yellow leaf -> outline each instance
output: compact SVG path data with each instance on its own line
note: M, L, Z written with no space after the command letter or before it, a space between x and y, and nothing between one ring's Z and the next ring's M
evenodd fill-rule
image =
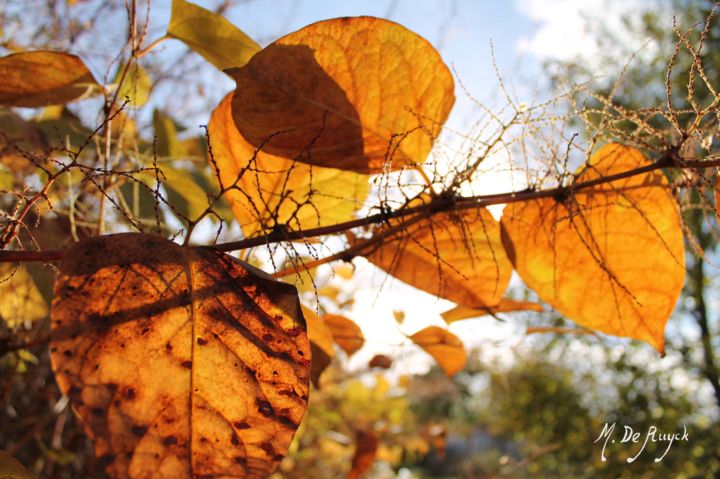
M332 332L324 320L317 315L312 309L302 306L302 311L307 325L308 337L310 341L312 350L312 361L310 373L310 377L316 387L318 387L320 376L330 363L335 354L333 346L333 336Z
M347 280L352 279L353 275L354 275L355 269L352 263L343 262L343 263L333 266L333 272L343 279Z
M409 337L413 342L419 346L434 358L438 364L448 376L452 376L463 369L467 361L467 355L462 342L456 335L445 329L435 326L430 326L423 329Z
M512 268L502 246L499 224L486 209L471 209L457 212L441 213L412 225L398 237L383 240L379 247L366 256L368 260L397 278L421 290L466 306L479 308L498 303L507 287L511 276Z
M36 477L18 461L4 451L0 451L0 478L5 479L33 479Z
M520 311L530 311L543 312L543 307L541 304L529 301L519 301L508 298L502 298L498 304L484 308L473 308L460 305L452 309L445 312L441 315L445 321L449 324L456 321L467 319L475 318L487 315L494 315L500 313Z
M255 148L248 144L239 133L232 119L230 107L231 96L227 95L213 113L209 125L209 132L214 161L213 169L224 187L237 185L237 189L231 189L226 195L246 237L250 237L269 232L275 225L284 225L291 230L301 230L335 224L353 219L355 213L362 205L370 190L369 176L328 168L324 168L291 161L262 152L255 152Z
M245 65L252 56L261 49L259 45L225 18L206 9L184 0L172 0L172 6L171 17L167 32L168 36L181 40L193 50L201 55L208 61L221 70Z
M60 391L69 396L95 446L96 455L111 477L168 477L186 479L207 475L228 477L267 478L286 453L307 405L309 387L310 347L295 288L275 280L249 265L212 249L183 247L154 235L122 234L90 238L71 247L61 264L52 311L51 359Z
M24 265L17 266L10 263L0 263L0 316L5 322L9 328L14 328L26 322L30 322L46 318L49 308L33 279Z
M121 85L119 86L118 99L121 104L128 98L131 105L139 107L145 104L149 97L153 84L151 79L145 69L136 63L134 63L129 67ZM121 82L122 74L125 69L125 65L120 65L116 74L114 81L116 83Z
M362 331L356 323L344 316L332 314L327 314L322 317L331 331L335 342L342 349L346 352L348 356L352 355L362 347L364 343L364 336Z
M0 58L0 105L18 107L39 107L66 103L77 99L87 94L91 88L99 86L93 76L84 63L79 57L67 53L47 51L30 51L13 54Z
M176 158L184 156L186 152L183 145L177 138L177 127L173 119L159 109L155 109L153 113L153 127L155 136L157 139L155 147L155 152L158 157L167 157Z
M315 23L281 38L258 53L244 67L230 71L237 84L232 103L233 117L240 133L248 143L272 155L316 165L368 173L396 170L425 160L454 102L454 86L451 73L431 44L413 32L391 21L370 17L332 19Z
M577 191L573 201L559 202L551 198L512 204L506 207L502 220L509 255L522 279L545 301L579 325L608 334L639 339L647 342L662 353L664 346L664 328L681 292L685 274L683 237L676 204L669 192L668 181L660 171L648 173ZM593 155L588 166L577 178L576 182L584 182L646 165L648 161L638 150L610 143Z

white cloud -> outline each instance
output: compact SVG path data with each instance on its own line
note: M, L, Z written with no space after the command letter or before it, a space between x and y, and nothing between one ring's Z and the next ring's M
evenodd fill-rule
M533 55L542 60L581 61L597 74L612 74L628 60L632 54L649 55L656 54L658 46L651 43L640 32L643 13L651 9L661 15L662 21L671 27L672 18L670 10L660 8L663 2L659 0L517 0L517 11L531 18L538 28L530 35L521 37L516 46L519 52ZM599 42L598 38L603 37L617 40L611 44ZM614 62L607 62L608 58L612 58Z

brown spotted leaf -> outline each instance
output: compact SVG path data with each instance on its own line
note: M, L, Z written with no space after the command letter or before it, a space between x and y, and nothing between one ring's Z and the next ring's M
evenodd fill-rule
M99 86L93 76L84 63L79 57L67 53L48 51L29 51L13 54L0 58L0 105L18 107L37 107L67 103L83 96L89 92L90 88Z
M452 376L463 369L467 361L467 353L462 342L456 335L445 329L435 326L429 326L408 337L434 358L438 364L448 376Z
M260 271L229 256L207 248L185 248L161 238L142 234L120 234L93 238L77 243L67 254L60 267L52 311L51 359L59 387L69 396L95 446L96 455L113 478L165 478L226 477L263 478L276 468L285 453L308 404L310 349L295 287L277 282Z
M512 267L502 246L499 224L486 209L470 209L458 212L440 213L412 225L397 236L385 240L366 257L371 262L402 281L436 296L470 307L480 308L496 304L500 301L509 283Z
M362 174L300 163L260 151L246 141L238 131L231 116L231 95L227 95L213 112L208 127L213 156L211 160L214 173L223 188L237 187L229 190L225 195L246 237L256 236L260 233L268 233L278 224L292 230L300 230L330 225L351 220L370 192L369 177Z
M431 44L413 32L391 21L370 17L347 17L318 22L281 38L253 56L245 66L228 72L236 79L237 87L232 103L233 117L240 133L248 143L272 155L316 165L368 173L396 170L425 160L454 102L454 86L451 73Z
M360 349L364 343L364 336L359 326L353 321L343 316L334 314L327 314L322 317L331 331L335 342L342 349L350 356Z
M659 351L663 351L665 326L681 293L685 276L685 256L683 235L677 205L670 192L668 182L662 172L654 171L576 191L574 196L564 201L548 198L507 205L502 220L507 250L519 275L542 299L579 325L608 334L639 339L647 342ZM582 183L648 165L649 161L638 150L610 143L596 152L575 182Z

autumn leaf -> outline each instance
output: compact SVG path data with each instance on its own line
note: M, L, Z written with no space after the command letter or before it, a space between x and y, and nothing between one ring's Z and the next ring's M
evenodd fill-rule
M35 479L35 476L18 461L4 451L0 451L0 479Z
M40 50L16 53L0 58L0 76L3 80L0 84L0 105L15 107L39 107L66 103L77 99L87 94L91 88L99 86L83 61L77 56L66 53Z
M0 263L0 317L9 328L15 328L23 324L27 324L47 317L49 310L48 305L30 274L24 265L15 265L11 263Z
M232 102L232 115L240 134L250 145L274 156L311 164L365 173L378 173L399 169L425 160L454 102L454 87L452 75L438 53L429 42L399 24L384 19L369 17L348 17L318 22L281 38L253 56L244 67L229 71L238 84Z
M326 314L322 317L332 333L333 338L336 344L350 356L360 349L364 343L364 335L358 325L353 321L343 316L334 314Z
M541 304L529 301L520 301L507 298L502 298L499 303L493 306L489 306L484 308L473 308L460 305L441 314L444 320L449 324L457 321L501 313L521 311L528 311L543 312L543 307Z
M132 106L138 107L142 106L148 101L153 84L152 80L144 68L134 62L130 67L121 64L117 71L114 82L119 85L118 94L118 98L121 104L127 98ZM123 71L128 68L124 78L123 77Z
M208 61L221 70L245 65L252 56L261 49L259 45L225 18L206 9L184 0L173 0L170 20L167 32L168 36L182 41L192 49L201 55Z
M397 236L385 240L366 256L369 261L402 281L431 294L466 306L479 308L499 303L507 287L513 269L505 254L501 241L499 224L486 209L470 209L456 212L440 213L412 225Z
M310 377L315 387L319 387L320 376L330 364L335 354L332 331L323 319L318 316L312 309L302 306L303 315L306 321L308 338L310 342L312 354L312 362L310 372Z
M225 194L244 233L248 237L270 232L277 224L292 230L301 230L335 224L353 219L355 213L362 205L370 190L369 176L296 162L255 150L239 133L232 119L230 106L231 96L227 95L213 113L208 126L213 156L210 160L221 185L225 187L236 186Z
M29 173L36 168L36 164L31 161L26 157L27 153L38 155L36 161L43 162L43 154L49 147L47 140L40 127L33 122L27 121L10 109L0 108L0 145L0 164L7 167L13 172ZM0 188L10 190L11 188Z
M467 353L462 342L456 335L445 329L435 326L429 326L408 337L434 358L438 364L448 376L452 376L463 369L467 361Z
M295 288L276 281L251 266L209 248L185 248L156 236L140 234L119 234L82 240L69 250L61 264L51 316L52 326L51 359L60 389L69 396L95 446L96 455L113 478L146 477L184 478L212 476L263 478L273 471L285 454L307 406L310 349Z
M715 180L713 189L714 193L714 211L719 222L720 220L720 176L717 176Z
M577 191L564 203L551 198L512 204L506 207L502 220L510 256L520 276L542 299L579 325L608 334L639 339L647 342L660 352L664 350L664 328L681 292L685 274L683 237L676 203L670 194L668 182L662 173L655 171ZM638 150L610 143L593 155L587 167L575 180L580 183L647 165L648 161Z
M373 368L388 369L392 367L393 362L391 358L385 355L379 354L372 357L368 364L368 368Z
M356 434L356 449L352 461L352 466L347 479L358 479L367 471L368 471L374 462L379 443L379 436L373 431L367 431L359 430Z

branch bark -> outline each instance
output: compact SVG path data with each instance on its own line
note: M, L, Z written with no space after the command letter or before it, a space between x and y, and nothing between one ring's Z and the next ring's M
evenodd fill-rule
M683 169L688 168L703 169L720 166L720 156L711 156L701 160L686 161L680 158L676 149L671 149L653 163L612 175L591 180L537 191L533 190L467 197L460 197L448 192L441 194L430 202L419 206L400 208L396 210L366 216L366 217L334 225L299 231L289 231L282 228L277 228L268 234L251 238L208 246L224 252L240 250L277 243L294 241L346 232L359 227L384 223L390 220L421 214L426 217L437 213L528 201L550 197L561 198L573 193L604 184L666 168ZM61 260L65 251L59 250L51 251L0 251L0 262L27 262L38 261L49 262Z

